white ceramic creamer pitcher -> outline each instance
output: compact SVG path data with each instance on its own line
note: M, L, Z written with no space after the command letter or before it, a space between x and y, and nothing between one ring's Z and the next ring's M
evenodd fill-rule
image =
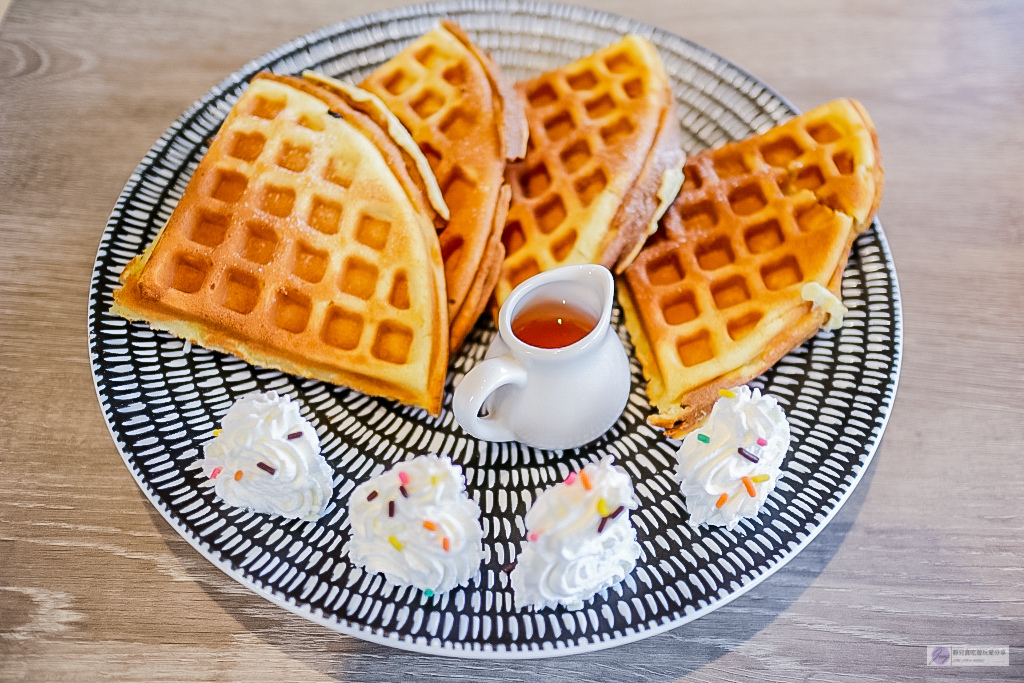
M578 447L600 436L615 423L626 405L631 384L628 360L621 342L610 324L615 282L609 270L599 265L586 264L565 266L535 275L516 287L500 308L497 333L482 361L467 374L455 389L453 404L455 418L468 434L487 441L517 441L541 449L565 449ZM564 328L575 321L578 334ZM578 341L562 342L581 336Z

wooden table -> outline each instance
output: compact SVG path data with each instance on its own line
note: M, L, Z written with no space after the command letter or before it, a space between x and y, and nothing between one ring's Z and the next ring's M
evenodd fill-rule
M1024 677L1024 465L1024 345L1024 3L749 1L588 0L588 4L658 25L716 50L765 80L803 109L842 95L861 99L879 129L887 176L881 212L901 279L907 340L899 393L883 445L857 492L820 536L785 568L737 601L691 624L640 642L596 653L543 661L486 663L417 656L336 634L272 606L223 575L182 540L151 507L125 469L104 424L90 379L85 332L87 288L95 250L110 209L136 163L172 120L215 83L250 59L302 33L403 0L177 2L13 1L0 30L0 681L201 679L255 681L479 679L510 680L939 680L967 674L975 681ZM1013 645L1010 667L967 669L925 668L927 644Z

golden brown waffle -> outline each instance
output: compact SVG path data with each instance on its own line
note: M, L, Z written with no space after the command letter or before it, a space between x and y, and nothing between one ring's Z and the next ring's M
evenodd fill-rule
M344 101L301 79L259 74L240 97L198 167L171 218L150 247L128 264L122 275L123 287L114 293L114 312L258 365L345 385L370 394L397 399L439 415L447 363L447 317L444 307L443 265L429 205L408 171L402 152L376 123Z
M427 157L440 184L452 217L439 235L445 266L450 332L450 352L455 353L485 307L496 279L494 268L484 267L504 254L500 239L510 195L503 185L506 159L520 158L525 152L526 125L521 102L490 58L476 47L456 24L444 21L441 27L422 36L364 80L361 86L377 95L406 126Z
M521 281L543 270L574 263L599 263L621 271L645 238L658 203L656 195L665 171L678 166L682 156L671 90L662 63L653 45L638 36L628 37L572 64L517 85L525 100L531 139L525 160L509 166L513 197L503 238L507 256L495 294L499 304Z
M626 271L618 291L630 334L648 381L648 398L659 413L648 420L678 438L703 422L722 390L753 380L801 342L814 335L827 318L823 310L802 299L803 284L817 282L839 297L842 275L854 237L867 228L879 204L884 180L874 127L862 106L851 100L838 99L760 135L688 158L683 189L661 223L661 228Z

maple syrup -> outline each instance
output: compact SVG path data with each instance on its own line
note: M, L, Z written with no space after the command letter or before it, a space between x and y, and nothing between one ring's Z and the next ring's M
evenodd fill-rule
M596 318L564 302L547 300L528 305L515 316L511 326L514 335L526 344L539 348L553 349L566 347L584 338L594 329L598 321Z

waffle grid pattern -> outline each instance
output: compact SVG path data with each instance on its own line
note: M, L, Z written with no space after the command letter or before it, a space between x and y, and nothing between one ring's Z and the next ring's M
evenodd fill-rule
M502 289L504 295L533 274L569 263L606 259L598 250L601 235L617 205L590 208L607 188L610 199L621 198L630 187L644 160L626 148L650 149L664 104L661 81L647 82L654 75L648 60L632 41L600 51L591 58L526 83L523 89L531 135L526 160L511 167L513 202L503 236L506 252ZM583 256L572 256L579 243ZM612 169L623 169L618 178Z
M169 225L152 257L154 287L166 290L160 305L223 326L244 337L259 337L270 323L269 343L287 351L294 343L290 337L298 336L313 360L332 365L340 352L403 367L417 358L417 346L432 343L421 322L423 302L410 292L410 274L404 264L413 262L406 253L418 245L402 245L403 230L391 231L397 217L392 203L360 198L400 191L398 187L384 189L360 172L360 152L335 143L325 132L328 113L324 104L265 79L256 82L244 96L238 112L222 132L224 154L208 172L198 194L197 208ZM148 274L143 276L143 287L150 285ZM357 185L373 186L372 194Z
M848 323L836 334L822 333L787 356L754 384L778 397L793 425L794 441L779 486L761 517L730 532L719 529L698 533L689 529L671 474L673 445L644 424L649 413L638 362L632 361L633 392L623 416L604 438L575 452L540 452L514 444L487 444L465 437L446 410L440 417L338 387L252 367L235 358L196 347L107 313L120 271L167 220L205 148L203 141L216 131L252 73L264 69L297 74L307 67L358 82L445 16L456 21L515 78L527 78L586 55L632 31L654 41L671 77L688 151L763 131L794 113L791 107L763 84L721 58L681 38L623 18L575 7L513 0L465 0L384 12L330 27L276 49L225 80L178 120L144 158L116 204L97 253L89 305L90 350L98 396L116 444L138 485L175 530L209 560L256 593L312 621L361 638L409 650L479 658L532 658L582 652L634 641L672 628L705 614L757 584L791 559L825 526L859 481L879 442L894 399L902 345L899 293L885 238L877 222L856 241L843 282ZM348 535L344 506L354 486L406 457L425 451L446 452L465 469L470 495L482 506L487 556L478 582L430 600L415 591L394 588L350 565L340 551ZM521 547L525 509L541 490L607 452L632 474L641 504L633 518L644 553L636 569L619 588L598 596L581 611L516 612L503 568ZM276 390L296 397L317 429L339 485L326 516L316 523L290 522L220 505L196 465L201 449L234 399L254 390ZM447 389L483 356L494 329L481 323L452 362ZM619 310L612 320L625 340Z
M501 111L497 109L487 73L474 55L452 33L439 29L424 36L369 77L362 86L378 95L408 128L427 159L439 183L452 217L439 235L447 284L449 317L453 322L451 333L457 337L467 325L454 323L456 316L465 308L463 315L476 317L485 307L484 296L475 291L474 284L500 248L494 222L504 170ZM462 339L452 338L452 348L457 349Z
M855 171L873 163L873 152L868 132L849 123L859 119L851 106L837 101L788 122L759 139L746 140L691 157L684 166L684 190L665 217L663 232L626 273L636 309L665 381L667 394L654 397L652 402L667 405L679 400L681 395L723 375L762 352L764 343L779 330L767 333L765 327L774 324L765 314L804 304L799 287L812 280L828 286L857 227L852 217L865 215L872 206L848 201L842 191L844 185L861 189ZM867 199L870 195L861 190L856 196Z

